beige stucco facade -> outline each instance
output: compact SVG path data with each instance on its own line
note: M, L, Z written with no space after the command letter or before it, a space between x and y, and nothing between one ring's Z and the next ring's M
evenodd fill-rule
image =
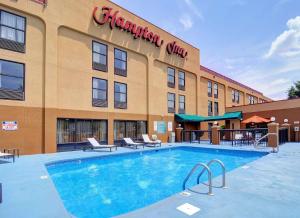
M200 67L200 50L165 31L109 1L89 0L70 0L50 1L46 7L30 0L1 0L0 9L26 18L26 51L22 53L0 48L0 59L23 63L25 67L25 98L21 101L8 100L0 99L0 121L18 121L18 131L6 131L0 130L0 148L18 147L23 154L50 152L56 152L57 148L56 138L57 118L96 119L107 120L108 126L108 143L113 143L113 120L140 120L147 121L149 135L155 133L153 126L154 121L168 121L173 122L173 132L175 127L174 113L168 113L167 100L167 93L176 93L176 112L178 112L178 95L185 95L185 113L207 116L208 110L208 100L219 102L219 114L223 114L226 107L232 106L231 95L231 90L235 89L241 92L240 105L248 103L247 95L254 95L257 99L270 100L259 92L232 82L223 77L219 77ZM148 41L140 38L134 39L132 34L122 31L117 28L111 29L108 24L100 25L96 24L93 18L93 11L96 6L100 8L107 6L119 11L119 15L141 26L145 27L157 34L164 40L164 44L159 48ZM108 107L93 107L92 102L92 77L108 80ZM92 69L92 44L93 40L107 45L107 73ZM127 76L123 77L114 74L114 51L115 47L127 51ZM119 82L127 84L127 109L115 109L114 104L114 82ZM185 58L167 52L166 45L174 41L189 53ZM207 92L208 80L218 84L218 98L208 97ZM175 88L169 88L167 84L167 67L175 68ZM178 71L185 71L185 91L178 89ZM169 132L157 136L163 140L167 141ZM96 16L100 16L99 11Z

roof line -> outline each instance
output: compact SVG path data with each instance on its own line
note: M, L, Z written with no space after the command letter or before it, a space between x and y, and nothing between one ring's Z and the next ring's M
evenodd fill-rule
M248 106L252 106L266 104L281 102L287 101L300 100L300 97L296 97L298 98L286 99L285 99L270 101L264 102L252 104L247 104L235 106L227 107L225 108L236 108Z
M200 64L200 69L203 69L204 71L213 75L221 78L227 81L243 87L243 88L253 91L262 95L263 95L263 93L254 89L239 82L221 74L216 72L216 71L210 69L201 65Z
M179 40L184 43L194 48L195 49L200 50L200 49L190 43L189 43L169 32L161 27L158 26L147 20L136 14L132 12L120 5L112 1L108 0L107 1L119 7L123 10L128 12L129 13L142 20L152 25L160 30L161 30L170 35L178 40Z

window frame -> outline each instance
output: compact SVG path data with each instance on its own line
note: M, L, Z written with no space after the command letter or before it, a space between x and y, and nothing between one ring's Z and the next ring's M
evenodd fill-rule
M174 93L168 92L167 95L167 101L168 113L175 113L176 107L176 94ZM174 108L170 108L169 106L169 102L173 102L173 104ZM174 101L169 100L169 96L172 95L174 98L173 97Z
M169 67L167 69L167 83L169 88L175 88L176 78L176 72L175 68ZM173 75L170 75L169 73L169 69L173 71ZM173 82L171 82L169 81L169 77L172 77L173 78Z
M95 107L108 107L108 81L109 80L100 78L94 77L92 77L92 106ZM95 99L93 93L94 95L94 90L96 90L105 91L106 93L106 98L105 100L99 99ZM94 79L97 80L102 80L106 82L106 90L97 88L94 88Z
M213 114L213 102L210 100L208 100L208 116L212 116Z
M115 81L114 84L114 108L117 109L127 109L128 99L128 88L126 83L123 83ZM116 92L116 84L120 84L125 85L126 89L126 93L120 92ZM126 102L124 102L116 101L116 94L119 94L117 93L122 94L126 94Z
M212 86L212 82L210 81L208 81L207 86L208 86L207 91L208 97L212 97L213 87Z
M27 18L24 16L17 14L1 9L0 10L0 49L4 49L12 51L21 53L25 53L26 51L26 42L27 36L26 38L27 28ZM2 14L2 12L4 12L20 18L24 19L24 30L18 29L16 27L12 27L2 24L1 18ZM22 31L24 34L24 42L22 43L17 41L4 38L1 37L2 30L2 26L15 30L15 35L17 31ZM4 43L1 43L2 42Z
M108 72L108 45L105 44L97 41L96 40L92 40L92 69L95 70L103 72ZM97 66L99 65L103 65L100 63L98 63L94 61L94 53L99 54L101 56L105 56L106 60L106 62L105 67L101 68L103 66ZM98 44L102 45L106 47L106 55L99 53L95 51L94 50L94 44Z
M1 59L0 57L0 61L11 62L9 63L19 64L23 66L23 88L22 92L17 90L7 89L0 88L0 93L2 97L2 94L12 94L21 93L22 95L22 97L18 98L0 97L1 100L5 100L20 101L25 101L25 94L26 86L25 88L26 72L26 67L25 63L18 62L9 60ZM18 78L22 78L20 77L19 77L7 75L4 74L4 76ZM0 78L2 74L0 71Z
M185 80L186 76L185 78L185 72L181 71L179 71L178 74L178 86L179 90L185 91L185 83L186 85ZM180 84L180 81L183 81L183 85ZM180 75L183 75L183 78L180 77Z
M178 100L178 112L181 114L185 114L186 106L186 96L184 95L179 95ZM181 97L183 97L184 101L182 103L181 101ZM184 106L184 108L181 108L180 105L183 104Z
M213 105L214 109L212 110L214 110L213 114L215 115L213 116L218 116L219 114L219 103L218 102L214 102L214 107ZM217 107L216 108L216 106L217 106Z
M127 51L117 48L114 48L114 74L117 75L125 77L127 77L128 61L128 56ZM126 60L125 61L121 59L117 58L116 57L116 50L121 51L119 52L124 52L126 56ZM125 70L123 69L117 68L116 65L116 60L118 61L125 62L125 66L126 66Z
M214 94L214 98L218 98L219 91L218 88L218 86L219 88L218 83L214 83L213 90Z
M113 121L113 135L114 143L117 144L122 144L123 140L124 139L118 139L115 134L115 127L117 122L119 123L123 123L124 125L124 131L125 133L124 137L125 137L129 136L126 134L128 133L127 128L128 127L127 123L134 122L136 126L135 133L137 138L133 138L133 140L138 140L143 138L138 138L139 127L139 123L144 123L146 131L144 134L147 134L148 132L148 121L146 120L121 120L117 119Z

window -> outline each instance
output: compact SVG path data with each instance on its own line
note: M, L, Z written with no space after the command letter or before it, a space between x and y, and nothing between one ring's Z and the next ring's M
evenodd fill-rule
M122 142L123 138L128 137L132 138L134 140L138 140L142 139L142 134L147 134L147 122L145 121L114 121L114 142L115 144L119 144Z
M127 85L122 83L115 82L114 87L114 104L115 108L124 109L128 108L127 107Z
M171 68L166 69L168 70L168 87L173 88L175 87L175 69Z
M126 78L127 74L127 54L126 52L115 48L114 51L114 69L116 75L125 76Z
M239 103L240 101L240 92L236 90L232 90L232 102L235 103Z
M255 104L255 100L254 96L249 95L248 98L248 103L251 104Z
M208 97L212 97L212 82L210 81L208 81Z
M92 96L93 94L93 101L92 99L93 105L93 106L100 107L106 107L108 106L107 91L108 87L107 86L107 80L95 78L93 78L93 88L92 86L93 91Z
M19 52L25 52L25 27L26 25L25 18L8 12L2 11L0 9L0 48L7 49Z
M214 102L214 116L218 116L219 114L219 106L218 102Z
M240 95L239 91L235 91L235 97L236 103L239 103L240 101Z
M208 116L212 116L213 114L212 101L208 101Z
M214 98L218 98L218 85L216 82L214 85Z
M107 72L108 68L107 67L107 45L93 41L93 68L94 70L98 70L102 71Z
M175 113L175 94L173 93L168 93L168 113Z
M61 119L61 118L57 120L57 144L64 144L71 143L86 142L88 138L93 137L97 140L102 143L107 143L107 121L105 120L91 120L69 119Z
M183 90L184 92L185 88L185 73L183 72L179 72L178 79L179 81L178 82L179 88L178 86L179 90Z
M180 113L184 114L185 112L185 96L183 95L179 95L179 113Z
M24 64L9 61L1 60L0 61L0 99L17 100L24 100L25 95L24 90L24 84L25 78L24 80L25 75L24 70Z

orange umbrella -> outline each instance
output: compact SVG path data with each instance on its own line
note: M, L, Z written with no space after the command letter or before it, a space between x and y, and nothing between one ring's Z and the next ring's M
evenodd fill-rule
M256 116L253 116L241 122L244 124L253 123L257 123L255 124L260 123L269 123L270 121L271 120L267 119L254 115Z

